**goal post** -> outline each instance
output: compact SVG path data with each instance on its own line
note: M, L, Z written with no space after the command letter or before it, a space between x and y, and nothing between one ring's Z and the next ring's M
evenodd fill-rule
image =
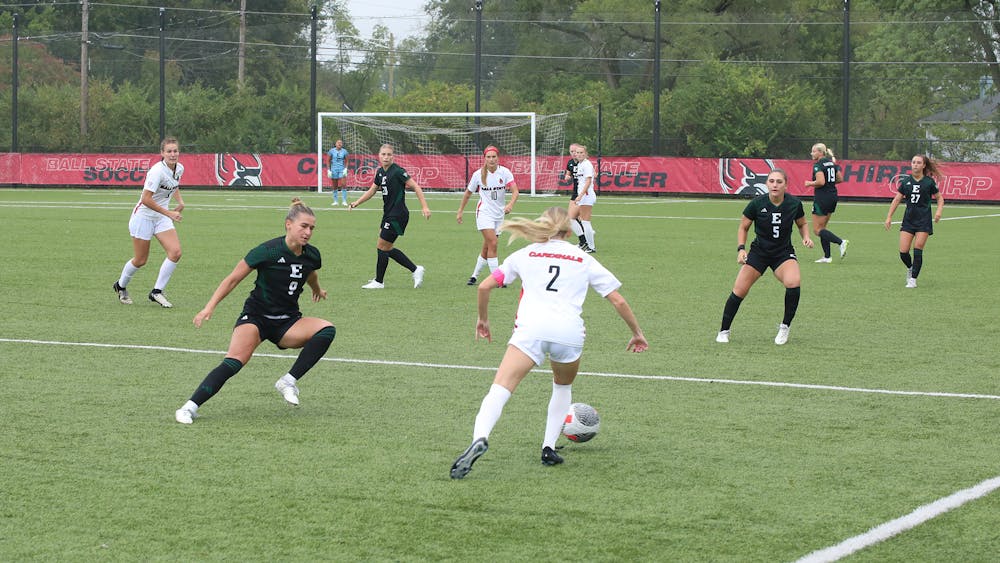
M500 150L500 163L511 170L521 190L533 195L560 190L561 172L564 168L565 125L568 114L539 115L534 112L317 112L317 192L328 186L326 154L337 139L342 139L348 152L348 187L368 189L379 165L378 150L385 142L393 145L397 162L426 190L460 190L466 187L471 173L482 167L484 147L494 145Z

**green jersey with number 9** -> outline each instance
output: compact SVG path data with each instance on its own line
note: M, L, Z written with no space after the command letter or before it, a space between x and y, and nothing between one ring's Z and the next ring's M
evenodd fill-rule
M310 244L304 245L301 255L296 255L285 245L285 237L281 236L263 243L251 250L244 259L249 266L257 271L255 285L244 305L244 313L271 316L293 315L299 312L298 300L312 272L321 268L321 258L319 250Z

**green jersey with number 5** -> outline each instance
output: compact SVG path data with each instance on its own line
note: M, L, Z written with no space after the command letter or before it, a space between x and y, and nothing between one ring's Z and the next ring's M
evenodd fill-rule
M795 223L797 219L804 217L804 211L801 200L786 193L781 204L776 206L770 200L768 194L760 195L749 202L742 214L753 222L756 237L751 245L751 249L766 255L774 256L787 252L794 252L791 240L792 233L797 228Z

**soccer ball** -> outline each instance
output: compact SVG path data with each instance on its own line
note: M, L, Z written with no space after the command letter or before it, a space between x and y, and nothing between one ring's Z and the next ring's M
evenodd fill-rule
M598 413L592 406L582 403L572 403L565 418L562 433L571 441L580 443L589 441L596 436L600 429L600 418Z

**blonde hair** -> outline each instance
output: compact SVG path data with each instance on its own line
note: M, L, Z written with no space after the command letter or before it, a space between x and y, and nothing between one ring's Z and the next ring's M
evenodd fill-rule
M514 218L503 222L501 229L511 233L509 244L518 238L523 238L532 242L545 242L560 235L564 235L571 230L567 209L560 207L550 207L544 211L542 215L536 219Z
M294 221L299 215L304 214L315 217L315 215L311 208L305 205L299 197L296 197L291 200L289 211L286 217L286 221Z
M821 143L815 143L812 148L815 149L819 149L824 156L829 157L832 162L836 163L836 158L833 151L826 146L825 144Z

